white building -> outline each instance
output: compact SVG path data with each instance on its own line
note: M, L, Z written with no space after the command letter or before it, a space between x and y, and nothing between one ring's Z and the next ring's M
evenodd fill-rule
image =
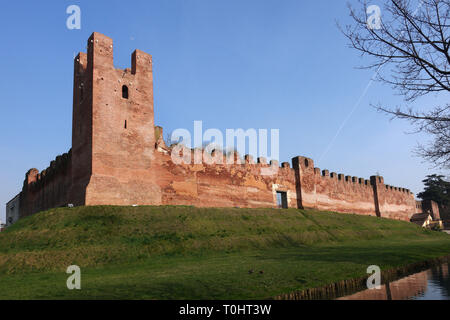
M19 209L20 197L20 193L17 195L11 200L6 204L6 226L9 226L16 222L19 218Z

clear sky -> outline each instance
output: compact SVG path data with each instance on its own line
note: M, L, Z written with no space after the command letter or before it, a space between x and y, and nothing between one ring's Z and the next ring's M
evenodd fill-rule
M31 168L45 169L56 156L68 151L71 145L73 58L76 53L85 50L87 39L94 30L114 39L114 61L117 68L130 67L131 52L136 48L152 54L154 66L155 123L164 127L165 133L181 127L193 130L193 120L203 120L203 128L263 128L280 130L280 161L288 161L297 154L311 157L318 168L366 178L377 172L384 176L387 184L408 188L417 194L423 187L421 181L427 174L438 172L411 153L418 141L425 142L427 137L409 134L409 123L394 121L370 108L370 104L379 102L394 106L404 103L389 87L374 82L357 105L374 71L356 69L363 61L356 52L347 47L347 42L336 26L336 21L346 24L350 22L345 1L255 0L156 0L134 1L4 1L0 15L2 47L0 51L1 86L0 167L0 201L3 205L20 191L26 171ZM73 3L81 7L81 30L69 30L66 26L66 8ZM423 98L417 105L429 106L443 97ZM5 209L0 209L0 219L4 221ZM371 1L379 6L381 1Z

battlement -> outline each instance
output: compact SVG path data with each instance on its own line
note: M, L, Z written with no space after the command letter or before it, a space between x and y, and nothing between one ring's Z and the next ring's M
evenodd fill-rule
M190 153L190 158L186 158L184 163L187 164L192 163L210 165L226 165L230 166L237 165L242 165L247 166L249 165L265 167L271 166L269 167L284 169L290 169L290 165L288 162L284 162L280 165L279 161L275 160L270 160L268 164L266 157L258 157L256 163L252 155L246 153L243 158L236 150L228 152L222 149L218 148L212 150L208 150L204 147L200 148L188 148L182 143L173 143L169 148L165 147L162 151L161 146L165 144L162 138L163 132L163 128L159 126L155 126L155 137L158 141L155 145L155 149L156 149L163 153L169 152L170 156L174 152L181 158Z
M114 67L114 48L112 39L94 31L87 41L87 53L81 52L74 58L72 140L72 146L69 152L55 158L45 170L31 169L27 172L20 197L20 217L40 211L69 204L80 205L188 205L218 207L282 207L305 208L370 215L406 220L416 211L414 198L408 189L385 185L383 176L373 176L367 179L315 167L313 159L301 156L294 157L291 162L280 162L260 157L254 159L250 154L242 155L235 151L227 153L218 149L207 152L201 148L188 148L179 143L167 147L163 138L163 128L154 125L152 55L137 49L131 53L131 66L120 70ZM178 153L184 160L176 164L173 158Z
M299 207L312 208L324 210L334 210L342 212L356 212L356 213L391 217L397 219L408 220L409 216L414 209L414 198L411 192L407 188L393 187L384 184L384 178L381 176L371 176L369 180L362 177L347 175L341 173L331 172L327 169L322 170L314 165L314 161L310 158L299 156L292 159L292 163L296 173L298 198L300 198Z
M114 65L114 50L113 39L107 36L97 32L93 32L87 42L87 53L79 52L75 59L76 73L84 72L88 69L92 72L93 69L113 69L121 71L129 70L131 75L135 75L141 73L147 74L152 72L152 55L138 49L131 53L131 67L123 69L115 68Z
M34 192L41 188L47 184L54 179L57 175L62 174L66 174L71 165L71 157L72 153L70 149L69 152L59 155L53 160L51 161L49 166L45 169L40 172L35 168L28 170L25 176L23 187L24 190L29 190Z
M341 173L337 174L336 172L331 172L330 174L329 170L325 169L326 170L320 170L320 168L315 168L314 171L315 175L320 178L327 179L331 179L340 182L345 183L349 183L357 185L371 188L372 186L370 180L359 177L347 175L345 175Z
M131 72L133 75L141 72L146 73L152 72L152 57L151 55L140 50L136 49L132 54L132 65Z
M333 179L340 182L345 183L357 185L363 187L373 188L374 184L381 184L385 186L386 191L399 192L410 194L412 194L409 189L387 185L384 185L384 178L381 176L373 176L367 179L360 177L345 175L341 173L337 174L334 172L330 173L328 169L322 170L318 167L314 167L314 173L316 177L326 179ZM304 166L307 168L313 165L313 160L309 158L303 157L298 157L303 159Z

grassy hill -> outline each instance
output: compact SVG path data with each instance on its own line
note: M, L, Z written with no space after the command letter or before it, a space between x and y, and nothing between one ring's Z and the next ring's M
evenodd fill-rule
M450 254L450 235L423 229L410 223L364 216L292 209L284 210L269 209L199 208L184 206L149 206L131 207L97 206L93 207L59 208L39 213L21 220L0 234L0 299L59 298L89 299L93 298L166 299L204 299L267 298L280 294L365 275L367 266L375 264L385 269ZM82 274L82 290L68 290L66 286L66 267L74 264L80 266Z

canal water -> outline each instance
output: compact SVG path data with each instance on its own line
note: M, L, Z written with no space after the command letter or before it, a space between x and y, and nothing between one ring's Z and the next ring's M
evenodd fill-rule
M450 287L449 264L445 263L422 272L416 273L398 280L387 283L381 286L381 289L368 289L349 295L338 298L338 300L450 300Z

